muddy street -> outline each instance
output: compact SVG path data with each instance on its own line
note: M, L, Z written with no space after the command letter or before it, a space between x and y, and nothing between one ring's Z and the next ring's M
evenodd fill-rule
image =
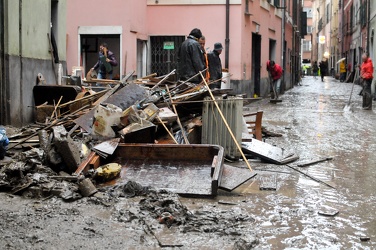
M158 249L162 247L183 249L376 249L376 183L376 145L374 137L376 130L376 111L361 110L360 87L355 85L350 112L344 110L352 85L327 77L324 82L306 76L300 85L281 96L282 103L272 104L266 99L248 105L245 109L252 111L264 110L263 125L269 130L283 135L264 139L268 143L296 153L301 159L288 165L275 165L263 163L257 159L250 160L251 167L257 172L256 176L231 192L221 191L215 199L203 199L183 198L171 193L151 190L142 190L129 194L129 189L110 190L103 188L93 197L83 198L73 202L65 202L58 198L31 199L0 192L0 243L3 249L103 249L107 248L126 249ZM331 157L331 160L304 167L298 167L297 163ZM276 190L260 190L260 184L271 181ZM243 161L230 164L239 168L247 168Z

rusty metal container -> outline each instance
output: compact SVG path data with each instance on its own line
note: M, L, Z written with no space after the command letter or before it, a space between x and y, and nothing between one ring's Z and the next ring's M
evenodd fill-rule
M220 184L223 168L224 150L221 146L196 144L194 145L169 145L147 144L119 144L113 156L112 162L116 162L122 165L122 170L119 177L114 184L126 183L131 180L135 181L144 186L150 186L159 189L163 189L187 196L201 196L213 197L217 195L217 191Z

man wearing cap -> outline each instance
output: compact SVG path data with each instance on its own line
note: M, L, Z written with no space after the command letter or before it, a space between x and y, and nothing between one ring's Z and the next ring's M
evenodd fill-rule
M194 76L196 76L189 81L196 84L201 83L202 79L198 73L206 68L205 65L204 56L202 48L198 42L198 39L202 37L202 33L201 33L200 29L194 28L190 33L186 40L182 44L179 50L178 55L178 73L180 80L185 81L189 79Z
M220 89L222 76L222 66L220 57L219 57L222 52L223 48L221 43L215 43L214 45L214 49L212 52L208 53L208 61L209 65L210 81L214 83L210 83L210 88L213 89Z

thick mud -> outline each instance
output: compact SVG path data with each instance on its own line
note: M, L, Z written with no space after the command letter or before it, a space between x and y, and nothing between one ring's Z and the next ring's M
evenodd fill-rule
M230 193L221 190L215 199L201 199L183 198L167 192L159 192L149 189L129 194L123 189L103 189L93 197L68 203L59 198L41 200L29 199L0 192L0 242L3 249L102 249L106 248L127 249L157 249L162 247L184 249L376 249L376 243L376 141L374 135L376 131L376 112L361 110L360 86L356 86L352 98L352 110L344 111L352 85L327 78L324 83L307 76L303 81L303 86L298 86L281 96L282 103L272 104L265 100L249 105L251 111L264 110L263 124L268 130L282 134L282 137L267 138L266 142L297 153L301 162L333 156L332 160L299 169L307 174L328 184L333 188L308 178L289 167L266 164L256 160L251 160L251 165L258 175ZM259 190L263 178L276 179L276 191ZM246 169L245 163L239 162L233 165ZM291 166L298 168L295 161Z

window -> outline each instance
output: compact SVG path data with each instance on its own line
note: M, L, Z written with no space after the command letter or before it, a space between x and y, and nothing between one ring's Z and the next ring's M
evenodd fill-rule
M303 52L307 52L311 51L311 41L308 41L304 40L303 43Z
M311 26L307 26L307 34L311 34L312 33L313 27Z
M313 9L311 8L303 8L303 11L306 12L307 12L307 18L313 18Z
M329 23L331 18L330 11L330 6L331 5L327 4L326 9L326 23L328 24Z
M268 0L268 1L270 4L275 6L278 7L280 6L280 0Z

